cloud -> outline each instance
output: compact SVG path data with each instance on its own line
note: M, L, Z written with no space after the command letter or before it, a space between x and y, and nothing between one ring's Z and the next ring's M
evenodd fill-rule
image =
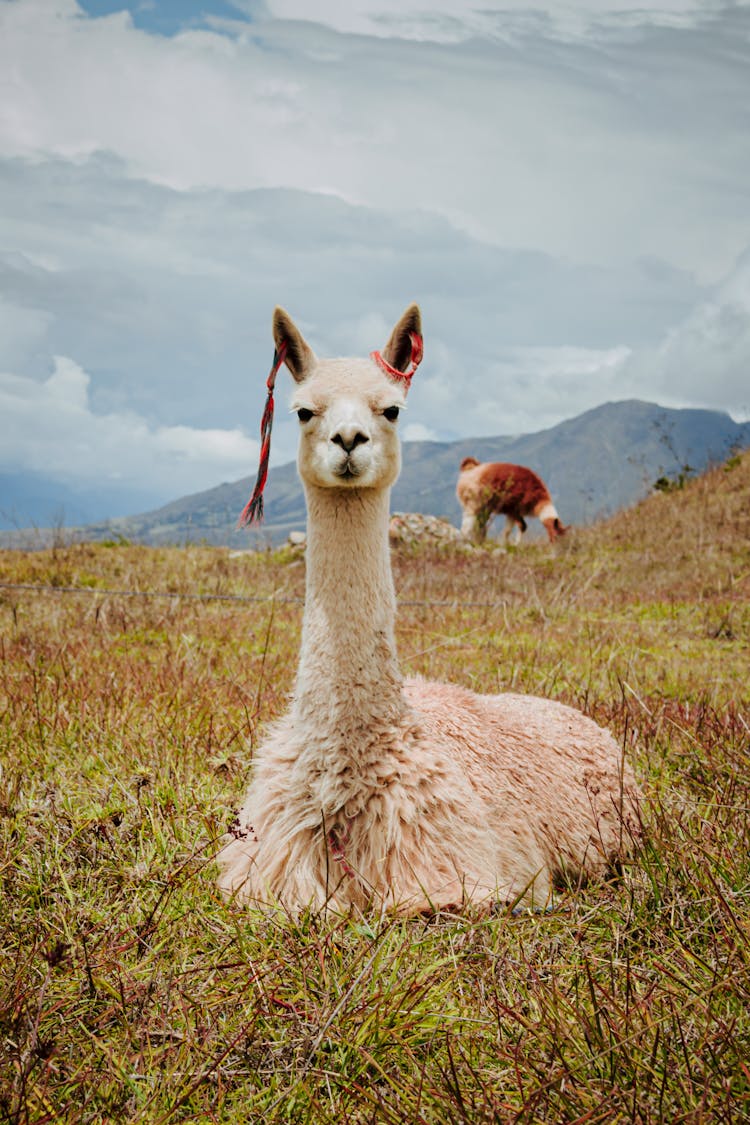
M750 249L740 257L735 267L706 300L699 302L682 321L671 327L657 348L643 350L632 357L624 369L624 376L632 386L648 390L668 406L715 406L718 399L737 421L750 417Z
M3 360L12 369L24 364L29 357L37 353L47 334L51 318L49 314L37 308L23 307L3 297L0 292L0 337Z
M486 365L476 365L468 372L454 349L443 343L419 386L415 378L410 405L415 415L446 436L513 434L540 430L606 401L639 398L678 408L697 407L727 411L737 422L750 418L750 246L723 280L699 297L683 315L668 322L657 340L642 340L633 347L623 344L608 348L590 348L563 344L499 346ZM460 426L446 434L444 418L460 416Z
M738 287L737 280L701 287L687 274L651 257L612 269L484 245L438 217L408 212L394 215L314 194L281 190L181 192L128 177L121 161L101 155L78 164L0 159L0 182L6 202L0 232L6 246L21 232L20 247L0 256L0 280L7 323L27 324L10 349L0 336L0 368L40 382L48 378L52 354L71 355L91 378L87 388L90 411L98 417L136 415L151 434L233 430L239 418L248 433L257 435L272 350L270 319L275 303L284 303L319 355L362 354L383 345L403 308L415 298L422 304L427 355L411 391L404 431L411 439L530 431L554 423L608 399L639 397L675 402L685 394L685 380L676 362L662 379L656 363L669 332ZM272 455L277 464L294 457L298 429L283 409L291 382L281 374ZM701 404L738 410L737 397L714 364L715 376L706 386ZM254 472L255 456L249 457L237 475Z
M427 372L418 390L416 377L410 406L430 425L442 420L441 432L447 437L511 435L541 430L610 399L631 398L620 376L630 352L626 347L602 350L560 346L500 348L488 365L456 376L459 365L449 351L444 351L436 372ZM445 433L447 420L460 414L461 426Z
M474 36L495 34L506 37L533 29L564 38L586 36L594 28L621 28L645 23L658 26L688 27L703 23L722 6L715 4L706 5L705 0L663 0L646 6L641 0L557 0L553 3L540 1L530 6L527 0L484 0L480 3L458 3L454 0L317 0L312 9L309 0L265 0L265 7L276 19L310 21L323 24L344 33L456 43ZM249 14L258 13L257 0L234 0L234 7Z
M283 190L183 192L133 179L116 158L99 156L83 162L0 160L0 186L5 204L0 218L0 284L11 320L25 310L35 326L24 355L20 339L9 357L0 335L0 368L43 378L53 354L71 354L93 376L92 403L99 413L131 407L155 424L226 427L240 409L253 433L261 385L271 359L270 316L275 303L285 304L320 354L361 354L384 344L397 317L412 299L423 305L430 368L449 352L455 372L489 366L501 348L532 346L608 347L626 341L630 346L659 341L666 325L684 316L705 291L689 276L653 259L614 269L557 260L549 255L487 247L439 218L411 212L396 214L349 205L336 198Z
M56 355L52 374L43 382L7 373L0 373L0 471L27 471L70 481L127 482L134 489L148 489L170 496L198 490L254 472L259 446L240 430L199 429L185 426L152 426L132 411L98 415L92 411L89 399L90 377L72 358Z
M91 20L70 0L19 0L0 5L0 72L4 77L0 127L0 152L27 157L47 153L78 161L100 150L118 154L132 175L177 188L247 189L285 187L321 193L389 212L421 209L441 215L483 241L601 263L650 253L710 280L726 269L747 232L746 209L735 188L749 173L746 133L748 7L718 4L703 10L689 0L646 7L629 33L602 39L593 2L562 7L585 18L580 36L561 40L549 3L530 32L511 41L485 31L454 43L397 40L373 34L395 12L395 0L372 6L319 5L315 17L335 27L271 18L252 3L253 22L238 20L221 30L188 30L171 37L148 35L125 14ZM480 10L442 4L440 18L464 19ZM368 34L344 34L335 26L364 19ZM481 10L502 29L508 10ZM298 8L271 5L270 16L301 14ZM409 19L427 17L421 3L406 10ZM707 233L707 197L715 200ZM670 13L682 26L669 27Z
M407 442L411 441L418 442L439 440L439 435L434 431L420 422L407 423L402 430L402 439Z

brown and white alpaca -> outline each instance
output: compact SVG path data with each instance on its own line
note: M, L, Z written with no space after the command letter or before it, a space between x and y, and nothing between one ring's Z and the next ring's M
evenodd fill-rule
M477 543L484 541L489 523L495 514L506 515L505 542L515 530L517 543L527 528L525 517L534 516L542 522L552 543L568 530L561 522L546 485L533 471L525 467L508 463L480 463L476 458L467 457L461 462L456 492L463 511L462 535Z
M298 465L308 508L306 595L298 672L289 711L270 729L255 755L247 798L219 856L221 890L239 902L341 910L391 907L411 914L464 903L516 902L544 905L557 881L602 875L627 852L638 832L638 791L630 768L613 736L578 711L554 701L516 694L482 696L458 686L401 677L394 638L395 596L389 553L389 496L401 466L397 419L421 350L420 311L415 304L402 315L383 352L368 359L317 359L285 311L276 308L272 324L277 350L297 383L292 403L300 422Z

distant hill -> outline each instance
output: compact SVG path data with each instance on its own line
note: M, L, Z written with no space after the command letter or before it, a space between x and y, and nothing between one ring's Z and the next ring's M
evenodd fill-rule
M73 485L41 472L24 471L20 472L0 472L0 530L11 530L28 526L48 527L84 525L129 513L154 504L155 498L153 491L107 480L103 484ZM168 499L168 494L155 500Z
M405 442L402 474L393 491L392 510L421 512L460 523L460 509L454 493L458 467L463 456L472 455L482 460L510 461L532 467L546 481L563 521L581 525L611 513L647 495L659 475L675 475L688 464L696 473L726 458L731 451L750 447L750 423L735 423L727 414L710 410L672 409L636 400L605 404L539 433L510 437L464 439L454 442ZM152 544L179 544L200 541L237 547L282 542L291 530L305 529L304 498L294 462L272 469L266 489L266 519L261 531L236 531L236 519L251 493L254 475L176 500L150 512L88 525L80 530L82 537L97 540L119 537ZM0 533L0 545L22 542L22 533Z

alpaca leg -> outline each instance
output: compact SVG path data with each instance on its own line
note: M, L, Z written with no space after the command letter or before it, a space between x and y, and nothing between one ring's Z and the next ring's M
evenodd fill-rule
M259 897L256 877L256 857L258 849L257 843L244 832L241 836L228 836L224 838L223 845L217 857L219 869L218 886L224 897L242 902L247 902Z
M461 529L462 535L470 541L479 544L485 541L487 528L489 517L481 512L475 513L464 511Z
M521 544L523 536L527 529L527 525L524 519L521 517L514 521L515 525L515 534L513 542L515 546L519 546Z
M474 513L465 511L463 517L461 527L461 533L464 538L472 542L479 542L479 535L476 517Z
M297 913L307 908L315 912L327 909L338 909L337 900L342 889L347 890L347 879L335 862L321 858L325 851L306 834L302 839L293 842L287 849L273 849L273 855L269 857L256 843L247 838L228 837L224 847L217 857L220 871L218 885L225 898L244 904L270 905L276 903L282 903L285 910ZM345 902L351 900L352 894L344 893Z

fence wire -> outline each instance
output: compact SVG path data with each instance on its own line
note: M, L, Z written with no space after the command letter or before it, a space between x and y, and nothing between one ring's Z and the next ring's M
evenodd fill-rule
M200 593L144 590L114 589L97 587L12 583L0 581L0 590L19 591L38 593L98 595L104 597L147 598L194 601L201 602L217 601L254 604L270 603L296 605L304 605L304 598L298 596L254 595L215 593ZM450 608L458 609L469 608L499 609L504 605L502 601L489 602L481 601L463 601L456 599L433 601L410 599L398 599L398 605L402 607Z

